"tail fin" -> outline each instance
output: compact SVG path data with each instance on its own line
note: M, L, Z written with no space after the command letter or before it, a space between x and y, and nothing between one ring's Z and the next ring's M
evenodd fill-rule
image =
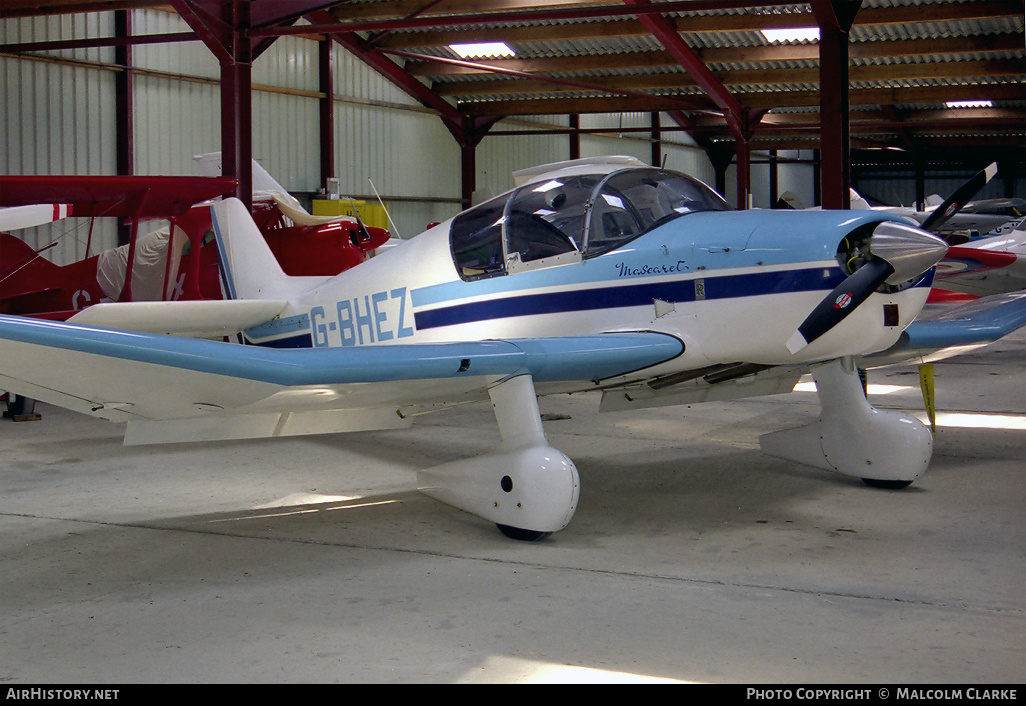
M6 233L0 233L0 300L57 289L68 285L61 268L43 257L25 242L14 236Z
M215 203L211 206L213 227L218 249L220 271L225 299L279 299L288 288L289 277L285 274L244 204L234 197Z
M872 208L868 201L852 188L850 188L850 209L867 210Z
M279 201L287 204L289 208L297 209L307 215L300 202L296 199L255 160L252 160L252 186L255 199L259 197L265 198L269 195ZM201 173L206 176L221 177L223 169L221 152L212 152L195 156L192 158L198 162Z

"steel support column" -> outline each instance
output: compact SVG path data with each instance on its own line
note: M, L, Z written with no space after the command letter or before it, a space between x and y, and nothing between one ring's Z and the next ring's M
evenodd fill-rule
M221 89L221 116L222 176L237 178L238 182L236 195L250 210L252 206L252 97L251 86L252 64L252 47L246 31L250 24L250 0L237 0L224 6L223 18L229 34L225 48L229 56L220 61Z
M462 126L455 134L462 136L458 141L461 152L461 199L463 208L469 208L473 203L473 194L477 187L476 176L476 147L491 128L501 118L483 118L463 117Z
M477 143L471 139L466 139L460 143L461 159L461 205L462 209L466 209L473 205L473 194L476 189L476 147Z
M318 42L319 58L319 75L320 91L325 95L320 99L319 124L320 143L319 141L321 186L325 186L328 179L336 177L334 129L334 99L333 88L334 60L333 42L329 39Z
M751 206L751 153L748 135L737 138L735 142L736 166L736 178L737 208L742 210L747 209Z
M132 48L130 44L114 46L115 63L124 68L115 74L116 168L118 175L134 175L133 73L132 68ZM128 38L132 30L130 13L125 10L119 10L114 12L114 29L116 38ZM118 228L118 245L128 244L131 235L130 226L125 219L119 219Z
M651 146L650 159L652 166L657 168L662 166L662 142L661 135L660 114L657 112L650 113L651 133Z
M820 28L820 116L821 124L820 135L822 194L822 207L828 209L845 209L850 207L850 133L848 87L849 61L848 53L849 31L862 1L838 0L815 0L810 4Z
M579 159L581 155L580 148L580 115L575 113L569 115L569 125L571 129L569 133L569 159Z

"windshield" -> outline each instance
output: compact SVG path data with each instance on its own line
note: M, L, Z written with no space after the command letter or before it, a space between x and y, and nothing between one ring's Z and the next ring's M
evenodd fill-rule
M595 255L616 247L626 241L682 215L699 211L730 210L729 204L714 191L699 181L681 174L653 169L633 169L614 173L601 183L593 200L585 249L587 255Z
M508 255L518 253L521 261L526 262L564 253L582 250L589 199L602 177L595 175L587 175L554 179L544 183L528 185L517 191L509 201L506 211L505 228Z

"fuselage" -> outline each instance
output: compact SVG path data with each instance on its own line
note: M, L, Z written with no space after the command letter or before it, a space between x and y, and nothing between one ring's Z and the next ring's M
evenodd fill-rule
M545 251L515 242L515 207L528 185L484 205L481 219L472 209L333 278L294 302L292 312L276 324L248 333L252 342L320 347L566 336L645 330L671 334L685 343L685 352L673 365L682 369L739 362L776 365L823 359L888 348L920 311L928 293L931 273L909 286L875 294L834 329L796 356L784 347L788 337L828 292L846 278L837 250L846 237L894 217L869 211L734 211L720 204L694 211L683 209L648 228L619 226L621 242L590 250L597 224L596 214L613 202L599 185L583 207L558 198L553 208L536 210L570 234L570 245L552 245L559 236L530 215L527 227L545 244ZM468 260L465 232L488 233L487 227L499 228L496 254ZM558 208L577 208L577 217L558 218Z

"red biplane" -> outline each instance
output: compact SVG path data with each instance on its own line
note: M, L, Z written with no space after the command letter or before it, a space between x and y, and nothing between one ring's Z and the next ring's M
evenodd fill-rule
M91 255L75 263L59 267L42 255L56 243L37 250L11 234L0 233L0 313L64 320L95 303L221 299L216 249L210 236L211 217L206 202L234 191L235 179L218 177L113 176L0 176L0 226L6 230L29 227L68 216L126 218L132 225L129 243ZM363 226L358 218L310 216L285 194L264 194L254 199L253 216L286 274L333 276L368 258L368 253L388 241L388 230ZM137 234L140 222L155 219L166 219L170 225L144 235Z

